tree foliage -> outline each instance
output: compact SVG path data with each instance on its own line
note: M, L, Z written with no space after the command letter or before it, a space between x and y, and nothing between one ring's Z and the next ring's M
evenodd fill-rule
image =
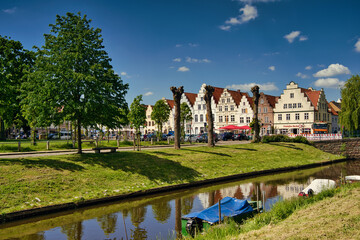
M151 119L157 124L158 128L158 137L160 137L162 133L163 124L169 120L170 110L170 108L165 101L165 100L161 99L163 100L158 100L155 104L153 108L153 110L151 114Z
M28 125L21 113L20 103L21 85L25 78L27 72L30 71L33 64L34 57L34 53L24 49L22 45L19 41L15 41L5 37L0 36L0 119L4 122L5 128L14 125L20 127L24 127Z
M91 20L87 19L86 15L67 13L65 17L57 15L55 24L50 24L51 30L50 34L45 34L45 44L41 49L37 48L37 57L33 74L29 74L28 81L23 89L28 93L24 98L24 110L26 118L35 126L48 125L50 121L56 123L63 120L73 121L78 127L78 152L81 153L81 127L94 126L101 124L112 129L121 126L121 118L124 114L123 110L127 105L124 97L128 88L128 84L123 84L121 78L116 74L110 64L111 60L104 48L101 30L90 26Z
M359 102L360 96L360 75L355 75L348 79L341 91L341 96L342 100L341 104L340 121L341 125L345 127L347 130L352 131L359 129L360 121L360 100Z
M140 128L146 124L146 110L145 106L141 104L142 99L142 95L138 95L140 96L135 97L130 107L130 111L128 114L128 119L131 125L131 126L135 128L135 132L137 136L138 142L138 150L141 150L139 149L140 143ZM135 137L134 139L134 144L135 142Z

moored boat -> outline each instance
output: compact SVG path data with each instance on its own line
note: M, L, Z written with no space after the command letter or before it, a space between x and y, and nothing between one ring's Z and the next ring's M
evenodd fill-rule
M319 193L324 190L334 188L336 187L336 184L334 180L326 179L314 179L309 186L304 189L299 194L299 196L310 196L315 195Z
M209 228L213 225L219 223L219 211L221 214L221 221L223 221L225 217L230 218L237 222L240 222L247 218L251 217L259 211L262 211L262 204L260 200L258 204L256 201L239 200L235 198L225 197L220 201L220 212L219 210L219 202L210 207L202 211L198 212L191 213L182 217L182 235L187 236L189 235L194 236L196 232L200 232Z
M350 176L345 176L345 181L348 182L356 182L360 181L360 175L348 175Z

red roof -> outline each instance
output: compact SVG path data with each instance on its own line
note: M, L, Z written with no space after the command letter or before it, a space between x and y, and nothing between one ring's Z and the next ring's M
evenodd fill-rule
M172 109L174 108L174 100L165 99L171 110Z
M238 90L239 91L228 90L228 91L231 95L237 106L238 105L239 105L241 101L241 99L243 95L243 93L242 93Z
M264 94L264 95L272 108L276 107L275 106L275 103L277 103L279 97L268 95Z
M224 89L225 88L222 88L214 87L213 97L215 101L216 104L218 104L218 102L222 93Z
M195 102L197 95L198 94L192 93L185 93L187 92L184 93L189 102L190 102L191 106L193 106Z
M300 88L301 90L301 92L305 93L305 97L306 95L308 99L315 108L317 111L317 106L321 92L322 91L318 91L311 89Z
M253 101L252 97L249 96L248 93L246 93L242 94L246 97L251 107L253 107Z
M333 105L327 102L328 107L331 111L331 114L334 115L338 116L338 114L333 107Z

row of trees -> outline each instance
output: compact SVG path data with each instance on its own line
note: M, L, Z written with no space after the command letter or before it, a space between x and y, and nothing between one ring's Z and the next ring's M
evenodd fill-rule
M95 127L102 125L112 129L118 128L127 123L128 107L124 97L128 89L128 84L124 84L119 76L114 71L110 64L111 60L104 48L101 30L90 26L91 21L86 15L67 13L66 16L56 16L55 24L50 24L51 30L49 34L44 34L45 44L40 48L34 46L34 51L25 50L20 42L11 40L0 36L0 113L2 138L4 133L4 128L15 125L24 129L49 126L53 124L58 125L64 121L71 121L77 126L78 153L81 153L81 127Z

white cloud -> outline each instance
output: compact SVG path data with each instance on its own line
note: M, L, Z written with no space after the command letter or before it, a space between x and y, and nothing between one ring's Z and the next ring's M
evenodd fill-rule
M199 45L200 44L191 43L187 44L191 47L198 47Z
M248 84L235 84L226 86L226 88L235 89L239 89L246 92L251 91L251 88L255 86L256 85L258 85L260 89L260 91L277 91L278 89L274 83L268 83L262 84L250 83Z
M355 45L355 50L356 52L360 52L360 38L359 38Z
M275 66L270 66L268 69L272 71L275 71Z
M143 95L146 96L150 96L154 94L154 93L150 91L148 92L147 92Z
M300 36L299 41L304 41L308 40L308 37L306 36Z
M239 10L241 14L239 16L231 18L224 23L231 25L236 25L245 23L256 18L258 15L257 9L253 6L246 4L244 7Z
M224 23L234 25L238 24L241 24L240 20L236 17L235 18L233 17L231 18Z
M335 78L322 78L315 81L314 85L318 87L329 88L339 88L344 86L345 82L343 81L339 81L339 79Z
M181 62L181 58L175 58L171 61L177 62Z
M311 70L313 68L311 67L313 66L309 65L304 68L307 70Z
M231 26L220 25L222 26L219 27L221 30L228 31L231 29Z
M11 14L15 13L17 9L17 7L14 7L10 9L4 9L2 10L4 13Z
M307 75L300 72L299 71L296 75L296 76L301 78L304 79L308 78L308 76Z
M189 63L208 63L212 62L210 60L205 58L206 59L199 59L188 57L187 56L185 61Z
M184 46L181 44L177 44L174 46L178 48Z
M179 67L177 71L184 72L190 71L190 69L185 66L181 66L183 67Z
M252 4L250 3L264 3L271 2L280 1L278 0L237 0L240 2Z
M312 75L315 77L330 77L343 74L350 74L350 70L346 67L342 65L337 63L338 64L332 64L328 66L328 68L321 70L314 74Z
M299 36L301 32L299 31L294 31L284 36L284 38L288 40L289 43L291 43Z
M121 72L120 75L122 76L126 76L128 74L125 72Z

